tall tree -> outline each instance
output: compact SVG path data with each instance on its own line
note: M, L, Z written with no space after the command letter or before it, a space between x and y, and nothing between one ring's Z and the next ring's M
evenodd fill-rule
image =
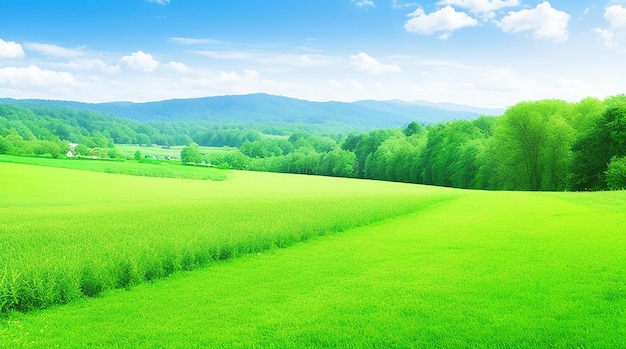
M573 160L569 178L569 187L573 190L607 190L606 173L609 163L613 157L621 157L626 155L626 99L612 99L602 116L588 132L581 135L575 142L572 148L573 152Z
M543 100L535 102L522 102L508 109L499 120L494 134L492 151L493 155L492 164L496 166L497 182L496 187L503 189L530 190L555 190L566 183L564 179L569 159L569 149L573 140L574 130L564 119L570 110L570 105L564 101L554 100ZM560 176L563 180L555 180Z

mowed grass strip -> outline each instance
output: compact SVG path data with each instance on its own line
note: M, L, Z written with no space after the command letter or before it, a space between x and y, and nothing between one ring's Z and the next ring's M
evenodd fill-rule
M478 192L462 191L463 195L456 200L425 208L420 212L298 244L292 247L246 257L136 287L131 292L121 291L108 292L103 297L29 314L12 314L0 328L0 343L6 346L46 348L53 347L246 347L283 348L346 347L396 348L427 347L571 348L575 347L622 348L626 346L626 224L624 210L625 192L589 194Z
M0 155L0 162L27 164L81 170L138 176L151 177L178 178L185 179L208 180L220 181L228 178L229 171L219 169L205 166L188 166L176 161L170 161L141 163L135 161L99 160L75 158L67 158L59 159L36 157L24 157L5 155Z
M390 183L263 173L232 172L229 180L220 182L138 177L25 165L0 163L0 278L0 309L2 313L12 310L26 311L69 302L87 296L96 296L105 290L128 287L163 277L181 270L191 270L215 261L289 245L316 236L340 231L408 213L456 196L453 191Z

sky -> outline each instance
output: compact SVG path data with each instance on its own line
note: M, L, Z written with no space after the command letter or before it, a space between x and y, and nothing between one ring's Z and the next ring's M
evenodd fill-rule
M353 101L366 99L444 102L481 107L505 108L522 101L545 99L561 99L574 102L586 97L604 98L626 92L626 0L575 1L571 0L536 1L532 0L227 0L0 0L0 98L34 98L94 102L127 101L139 102L260 92L316 101Z

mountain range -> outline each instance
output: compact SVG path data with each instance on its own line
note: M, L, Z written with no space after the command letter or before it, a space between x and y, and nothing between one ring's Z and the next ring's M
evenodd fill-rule
M153 102L136 103L128 102L88 103L69 101L26 99L0 99L2 103L29 105L62 106L105 113L144 122L157 121L169 121L202 120L220 122L250 122L270 124L338 124L349 126L354 129L366 130L370 129L402 127L415 120L425 124L462 119L470 120L483 115L501 115L504 109L485 109L453 104L439 104L423 101L408 102L395 100L384 101L368 100L353 102L316 102L260 93L256 94L222 96L185 99L175 99Z

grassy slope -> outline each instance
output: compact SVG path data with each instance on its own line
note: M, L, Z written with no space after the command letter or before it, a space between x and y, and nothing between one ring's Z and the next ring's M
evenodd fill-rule
M166 161L159 163L139 163L135 161L122 161L102 160L80 159L68 159L66 158L58 159L35 157L25 157L5 155L0 155L0 163L7 163L30 164L42 166L109 173L114 174L121 174L146 177L156 177L222 181L228 177L228 171L202 166L186 166L174 161Z
M132 291L110 291L102 297L25 315L13 313L0 327L0 343L7 346L60 347L104 346L109 347L255 347L469 347L625 347L626 339L626 193L525 193L453 191L457 199L421 208L419 212L296 245L291 248L253 255L135 287ZM283 183L307 181L305 192L325 192L324 178L294 177L273 177L269 174L242 174L237 185L246 189L271 194L254 186L266 175ZM348 198L369 187L376 196L400 187L374 182L345 181ZM299 186L278 188L284 196ZM451 191L432 188L433 192L447 193ZM416 190L409 186L399 190Z
M408 185L315 177L231 172L229 180L218 182L127 176L16 164L0 163L0 310L14 309L29 310L72 301L85 295L92 296L110 288L121 288L168 275L175 271L192 269L209 263L247 253L287 246L317 235L340 231L406 213L453 196L452 192ZM67 163L62 159L52 163Z

